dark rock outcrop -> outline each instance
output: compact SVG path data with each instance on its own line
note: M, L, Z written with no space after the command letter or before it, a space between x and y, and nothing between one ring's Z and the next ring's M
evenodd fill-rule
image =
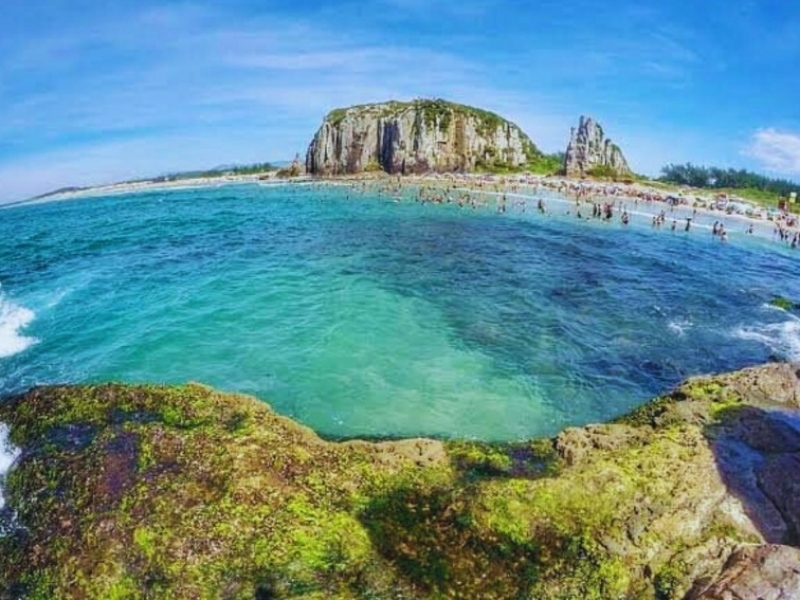
M571 138L566 150L564 168L565 174L569 177L583 177L588 175L611 176L625 176L632 173L620 148L605 136L603 129L595 120L590 117L581 116L578 127L571 130Z
M541 154L533 143L516 125L488 111L439 100L417 100L410 102L387 102L333 110L327 116L311 142L306 155L306 170L312 175L335 175L377 171L392 173L422 173L426 172L471 171L482 167L514 169L523 167Z

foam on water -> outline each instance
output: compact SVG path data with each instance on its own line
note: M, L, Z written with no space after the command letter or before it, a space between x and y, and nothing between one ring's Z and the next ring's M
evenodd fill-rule
M8 357L21 352L36 342L35 338L22 335L21 331L35 319L35 313L27 308L16 304L6 297L0 288L0 358Z
M4 507L5 503L4 494L3 496L5 478L8 471L16 459L19 455L19 450L13 447L8 440L9 431L7 425L0 423L0 510Z
M669 322L668 326L671 331L680 337L685 336L688 329L692 327L693 323L687 319L676 319Z
M733 333L734 338L759 342L768 348L780 358L791 361L800 361L800 319L793 317L790 319L779 323L775 323L754 327L746 326L735 329Z

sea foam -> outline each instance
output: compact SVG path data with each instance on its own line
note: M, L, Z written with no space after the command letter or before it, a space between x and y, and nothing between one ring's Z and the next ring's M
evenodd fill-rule
M784 359L791 361L800 361L800 319L793 318L787 321L765 325L758 327L742 327L737 329L732 333L735 338L759 342Z
M681 337L685 336L686 331L691 328L693 324L690 320L686 319L677 319L668 322L668 329L678 336Z
M8 438L9 430L5 424L0 423L0 510L4 507L5 503L4 494L4 485L7 472L19 455L19 450L12 446Z
M22 335L21 331L35 318L35 313L29 309L13 302L0 291L0 358L11 356L24 350L38 341L34 338Z

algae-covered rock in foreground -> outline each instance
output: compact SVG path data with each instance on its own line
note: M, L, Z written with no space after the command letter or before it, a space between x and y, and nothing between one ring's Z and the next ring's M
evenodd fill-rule
M798 365L773 365L726 376L691 380L670 395L656 400L615 423L566 431L555 439L508 445L410 440L387 442L328 442L252 398L222 394L201 386L170 387L113 385L41 388L0 404L0 420L10 426L12 442L23 451L7 479L5 521L0 527L0 598L716 598L754 584L766 598L794 589L791 571L778 572L800 539L796 487L791 473L778 474L800 458Z

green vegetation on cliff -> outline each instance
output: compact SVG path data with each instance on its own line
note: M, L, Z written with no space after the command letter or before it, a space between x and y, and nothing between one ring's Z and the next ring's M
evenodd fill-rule
M374 162L381 169L391 173L412 173L466 171L505 174L530 172L547 175L561 173L564 160L562 154L544 155L517 125L490 111L438 99L416 99L409 102L390 101L335 109L329 112L309 147L306 162L311 173L325 175L363 172Z
M716 575L733 546L759 537L724 509L726 489L716 476L713 442L725 434L726 422L745 399L735 380L694 381L615 424L567 430L555 439L509 444L422 440L330 443L252 398L222 394L197 384L178 387L109 385L41 388L0 404L0 420L10 425L12 442L24 452L7 480L7 504L0 530L0 598L583 598L681 598L695 579Z
M586 173L589 176L595 178L608 179L612 179L616 180L619 176L619 174L613 166L609 165L596 165L589 169Z
M414 110L420 112L426 125L430 128L437 126L442 130L446 130L453 115L458 114L474 117L479 122L479 129L483 132L492 131L507 122L503 118L492 112L469 106L438 99L416 99L408 102L390 101L380 103L359 105L343 108L332 109L324 120L335 126L340 124L350 111L357 112L377 111L379 117L384 119L395 117L407 110Z

